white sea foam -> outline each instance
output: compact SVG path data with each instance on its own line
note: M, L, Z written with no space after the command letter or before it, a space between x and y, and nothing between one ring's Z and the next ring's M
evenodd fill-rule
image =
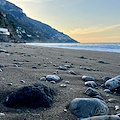
M29 45L41 46L50 47L61 48L74 49L85 50L98 51L111 52L115 52L120 53L120 43L27 43L27 45Z

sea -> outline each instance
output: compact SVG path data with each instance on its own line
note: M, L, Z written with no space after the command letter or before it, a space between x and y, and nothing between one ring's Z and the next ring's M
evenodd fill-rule
M109 52L113 52L120 53L120 43L26 43L27 45L42 46L47 47L62 48L72 49L83 50L98 51Z

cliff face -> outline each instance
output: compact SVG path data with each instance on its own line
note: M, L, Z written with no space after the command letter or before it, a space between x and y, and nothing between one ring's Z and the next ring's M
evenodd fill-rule
M1 10L5 11L6 15L6 16L8 19L8 21L12 22L14 26L15 30L14 32L16 32L15 35L17 34L16 38L18 38L21 40L19 41L34 42L45 42L49 43L47 42L56 43L67 43L78 42L68 36L60 32L45 24L39 21L34 20L28 17L27 17L25 13L23 13L22 9L11 3L5 0L1 0L0 2L0 6Z
M15 27L13 22L8 20L8 18L7 18L5 13L1 11L3 10L0 9L0 42L17 42L19 39L16 33Z

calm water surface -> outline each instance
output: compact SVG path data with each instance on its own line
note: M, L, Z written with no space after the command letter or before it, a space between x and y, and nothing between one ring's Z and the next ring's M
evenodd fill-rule
M74 49L85 50L98 51L111 52L115 52L120 53L120 43L25 43L28 45L42 46L49 47L61 48Z

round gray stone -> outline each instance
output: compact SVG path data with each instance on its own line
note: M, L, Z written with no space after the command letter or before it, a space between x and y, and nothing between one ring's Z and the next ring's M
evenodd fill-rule
M109 109L106 103L103 101L96 98L76 98L72 100L69 106L69 110L76 116L79 118L85 118L93 116L101 115L105 115L109 114Z
M70 81L65 81L65 84L70 84Z
M62 70L67 70L68 68L63 66L59 66L59 69Z
M110 79L105 82L105 87L111 90L113 90L119 87L120 87L120 75L115 77L111 79Z
M46 78L47 81L52 81L59 82L60 81L60 77L56 75L47 75Z
M64 65L64 67L71 68L71 65Z
M109 89L105 89L104 92L108 93L112 93L111 92Z
M85 82L85 84L86 86L94 88L98 86L97 85L94 81L89 81Z
M64 88L68 86L66 84L62 84L61 83L60 87Z
M108 102L113 103L118 103L120 101L114 98L110 98L109 100L108 98Z
M0 113L0 117L2 117L6 115L4 113Z
M92 77L88 76L83 75L85 76L82 76L82 80L87 81L92 81L96 80Z
M85 94L91 97L93 97L97 95L101 96L100 95L100 93L96 90L90 87L85 91Z
M77 73L75 73L75 72L71 70L71 71L68 72L73 75L77 75Z
M46 79L47 78L44 77L40 78L40 81L46 81Z

